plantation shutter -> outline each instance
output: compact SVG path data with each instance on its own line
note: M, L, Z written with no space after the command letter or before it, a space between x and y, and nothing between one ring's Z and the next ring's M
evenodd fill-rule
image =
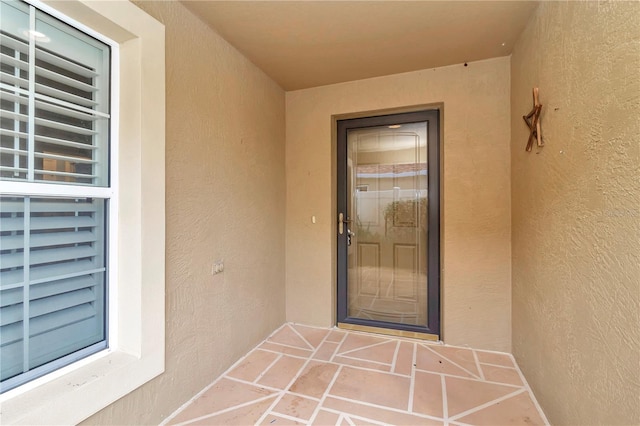
M20 1L1 1L0 6L0 180L47 184L48 192L31 193L4 195L0 199L0 349L2 389L6 390L96 350L106 347L107 212L110 194L99 190L109 187L109 89L110 50L108 46ZM65 197L63 188L68 185L81 188L82 196Z
M60 24L52 18L39 14L35 22L35 30L24 30L29 27L29 12L11 6L23 6L12 1L10 6L2 4L2 31L0 35L0 87L1 111L3 121L0 171L3 178L102 186L108 186L109 88L109 49L99 42L70 27L58 28ZM36 78L29 77L32 72Z
M104 280L105 275L104 254L104 200L90 199L71 199L2 197L0 208L0 244L3 254L0 258L0 279L2 283L0 294L0 354L3 379L23 373L26 361L29 370L95 343L103 338Z

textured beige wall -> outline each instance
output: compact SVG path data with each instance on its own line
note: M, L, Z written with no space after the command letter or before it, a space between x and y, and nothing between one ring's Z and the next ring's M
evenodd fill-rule
M284 91L177 2L144 2L138 5L166 25L166 325L166 369L165 373L87 420L86 424L156 424L199 391L284 321L284 223L285 185L284 146L285 136ZM210 275L212 261L224 257L225 271L217 276Z
M543 2L515 47L512 59L512 109L513 303L513 343L515 356L552 424L640 424L640 66L640 3L602 2ZM524 152L528 132L521 117L531 109L531 89L538 85L543 106L542 133L547 145L530 153Z
M324 326L335 323L335 206L332 135L332 115L362 112L444 102L443 186L443 336L446 343L507 351L511 350L510 236L509 57L485 61L396 75L290 92L286 94L286 121L287 221L286 226L287 320ZM318 219L315 225L310 221L313 215Z

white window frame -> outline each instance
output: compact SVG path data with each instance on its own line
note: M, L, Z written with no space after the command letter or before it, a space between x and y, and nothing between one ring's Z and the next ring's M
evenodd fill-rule
M165 213L165 129L165 61L164 26L129 1L98 2L74 0L64 2L27 0L31 4L58 18L74 21L90 33L98 33L118 44L119 55L112 55L112 85L120 89L112 92L112 128L118 129L114 136L119 142L114 144L111 187L117 195L115 209L110 218L115 235L110 235L110 240L118 242L110 250L110 275L117 277L109 282L109 348L2 394L0 398L0 424L75 424L94 414L164 371ZM21 185L12 182L11 192L19 191ZM36 184L29 184L29 193L38 192Z

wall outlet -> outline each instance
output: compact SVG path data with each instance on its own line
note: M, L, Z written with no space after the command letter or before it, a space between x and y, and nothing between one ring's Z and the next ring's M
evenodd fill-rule
M224 261L222 260L217 260L213 263L211 273L213 275L220 273L224 271Z

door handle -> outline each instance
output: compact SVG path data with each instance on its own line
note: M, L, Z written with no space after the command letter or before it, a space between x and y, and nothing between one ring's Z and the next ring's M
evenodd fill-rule
M352 222L349 218L345 219L343 213L339 213L338 220L338 227L339 233L340 235L344 234L344 224L347 223L347 224Z

